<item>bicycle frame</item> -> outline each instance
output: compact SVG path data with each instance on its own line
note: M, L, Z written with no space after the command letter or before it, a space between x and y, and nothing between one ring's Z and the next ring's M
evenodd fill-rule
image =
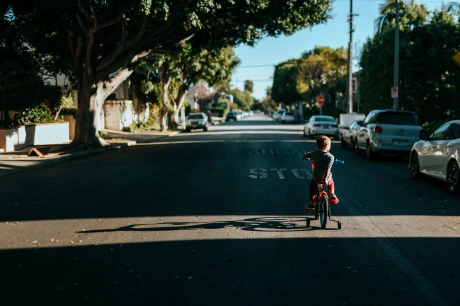
M310 228L310 220L320 220L321 227L322 229L326 228L327 220L338 223L337 224L338 229L341 229L341 222L337 220L331 218L331 212L329 200L329 195L326 190L328 185L324 182L317 182L317 186L314 201L315 218L306 217L306 226ZM339 163L343 164L344 162L340 160L336 160L335 163Z

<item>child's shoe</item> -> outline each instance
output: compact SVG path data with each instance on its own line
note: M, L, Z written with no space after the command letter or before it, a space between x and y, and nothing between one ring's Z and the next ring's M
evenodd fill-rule
M339 202L339 201L336 195L334 193L332 194L331 195L330 203L333 204L338 204Z

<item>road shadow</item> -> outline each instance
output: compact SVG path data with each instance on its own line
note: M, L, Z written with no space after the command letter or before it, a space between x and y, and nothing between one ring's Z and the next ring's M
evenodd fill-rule
M277 238L251 239L164 241L137 243L117 243L47 248L0 250L0 292L3 304L32 305L235 305L304 305L306 300L311 305L459 305L460 297L457 292L460 285L458 277L460 270L455 258L446 254L458 254L459 239L405 238L398 239L362 238L334 238L322 239L307 237L301 238L281 239ZM407 259L413 260L414 272L405 266ZM405 255L391 254L398 246ZM389 243L386 248L381 248L382 243ZM429 286L424 285L425 280L429 281Z

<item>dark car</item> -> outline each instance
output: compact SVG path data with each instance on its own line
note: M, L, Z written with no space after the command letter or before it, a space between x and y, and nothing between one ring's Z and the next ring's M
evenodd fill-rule
M237 114L234 112L229 112L228 114L227 112L226 119L225 121L229 121L232 120L237 121Z

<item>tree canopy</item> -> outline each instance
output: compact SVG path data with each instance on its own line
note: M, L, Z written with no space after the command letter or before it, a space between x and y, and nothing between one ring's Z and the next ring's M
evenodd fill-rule
M222 0L185 0L181 1L165 0L131 0L110 2L106 0L26 0L22 1L2 0L0 7L4 12L11 8L16 19L21 23L24 37L39 53L52 55L55 60L70 70L78 89L78 111L75 142L98 146L102 142L97 132L98 116L104 99L124 80L132 73L131 65L139 59L152 52L167 53L174 49L179 42L187 40L198 46L205 48L216 48L243 43L252 45L265 36L289 35L300 29L312 26L326 21L329 17L332 0L319 0L315 1L293 0L280 1L274 0L244 1Z
M458 116L460 112L459 98L460 68L450 58L457 52L460 45L459 25L454 20L454 16L444 9L438 10L429 15L424 7L411 2L406 4L404 17L400 24L400 69L399 102L400 108L417 112L422 122L437 120L451 116ZM363 48L360 63L361 69L359 87L362 110L366 112L378 108L392 108L392 102L390 90L393 85L394 61L394 22L388 24L372 38L368 39Z

